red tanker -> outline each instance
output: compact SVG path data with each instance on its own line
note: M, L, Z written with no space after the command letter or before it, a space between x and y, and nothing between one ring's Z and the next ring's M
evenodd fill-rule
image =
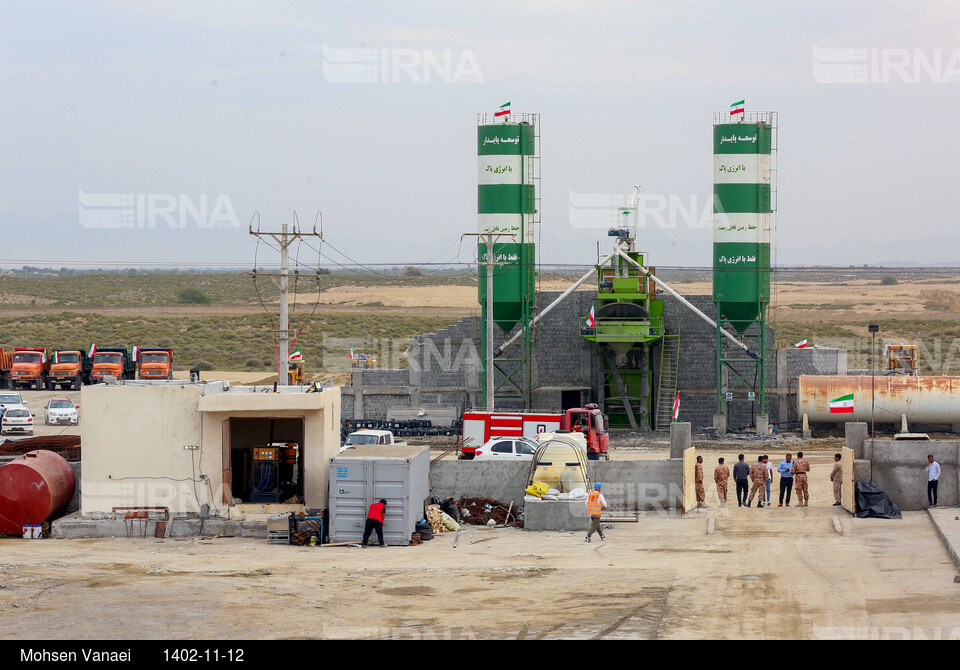
M75 491L76 481L74 470L64 458L51 451L40 450L28 452L22 459L12 461L0 468L0 533L21 535L23 525L40 525L69 503Z

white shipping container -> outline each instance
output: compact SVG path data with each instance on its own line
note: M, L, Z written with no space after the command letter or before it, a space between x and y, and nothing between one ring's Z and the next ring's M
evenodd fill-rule
M329 486L330 542L359 542L362 538L369 506L380 499L387 501L384 523L384 541L390 545L408 545L417 522L424 517L424 508L430 498L429 471L429 448L421 446L391 446L363 445L348 450L331 459ZM378 541L374 530L370 542L374 544Z

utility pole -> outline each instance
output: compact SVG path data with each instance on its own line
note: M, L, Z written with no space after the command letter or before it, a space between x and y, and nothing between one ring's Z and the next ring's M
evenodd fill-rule
M277 243L281 256L281 267L279 275L268 273L261 273L254 271L253 276L266 276L278 279L278 283L281 293L279 327L274 330L274 338L277 344L279 385L287 385L289 378L289 302L289 248L295 242L305 237L318 237L322 242L322 231L318 234L316 221L312 232L302 232L299 228L295 214L292 229L286 224L282 224L280 232L269 232L260 230L258 220L258 228L255 232L250 223L249 234L258 237L269 237ZM321 217L318 213L317 221Z
M480 239L484 237L487 247L487 257L485 262L486 270L485 327L486 332L485 343L485 389L486 409L491 412L495 410L495 374L493 336L494 329L493 306L493 267L505 264L494 262L494 238L504 236L514 237L512 233L494 233L489 231L485 233L466 233L465 236L476 236Z
M875 439L875 378L876 374L875 357L875 340L876 334L879 330L879 324L868 324L868 330L872 335L871 348L871 439Z

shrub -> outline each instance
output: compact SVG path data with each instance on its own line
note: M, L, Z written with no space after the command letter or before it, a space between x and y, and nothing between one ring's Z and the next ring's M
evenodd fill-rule
M214 365L208 361L201 359L196 359L191 361L188 365L189 369L212 370Z
M881 285L895 285L899 283L895 276L884 276L881 280Z
M199 289L195 288L184 288L177 293L178 302L185 304L208 304L211 302L210 298Z

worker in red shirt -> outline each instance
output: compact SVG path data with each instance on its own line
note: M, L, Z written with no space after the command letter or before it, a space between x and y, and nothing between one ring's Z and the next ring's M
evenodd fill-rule
M380 548L386 547L383 536L383 526L385 510L387 502L384 498L370 505L366 521L364 533L361 546L367 548L369 537L374 529L377 534Z

